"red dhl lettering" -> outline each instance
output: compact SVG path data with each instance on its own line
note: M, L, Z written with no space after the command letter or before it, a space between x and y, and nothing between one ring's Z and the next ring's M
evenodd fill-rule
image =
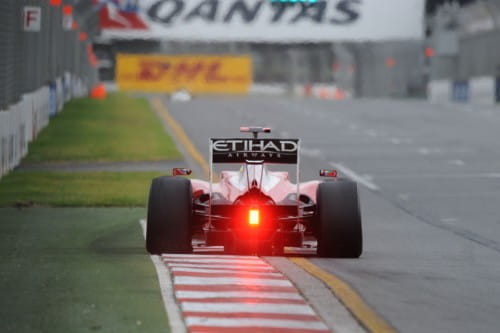
M170 79L178 81L193 81L200 77L204 79L205 82L210 83L237 82L241 82L245 80L245 78L236 76L232 77L221 75L222 65L221 61L216 60L212 61L182 62L174 63L162 61L144 60L139 63L140 69L136 79L143 81L160 81L168 77Z

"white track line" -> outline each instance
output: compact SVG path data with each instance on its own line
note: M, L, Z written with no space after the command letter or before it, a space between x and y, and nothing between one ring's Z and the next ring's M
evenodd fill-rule
M187 331L184 321L182 319L181 312L179 308L176 304L170 273L158 255L151 255L150 257L156 269L157 273L162 297L165 307L171 332L176 332L183 333ZM140 224L142 228L144 238L146 238L146 220L140 220Z
M182 311L199 312L233 313L236 311L240 313L259 313L290 314L315 315L315 313L309 305L283 304L251 303L234 302L220 303L212 303L190 302L181 302Z
M188 326L200 326L223 327L234 327L237 331L238 327L245 326L266 328L270 327L275 328L290 328L297 329L320 330L324 331L328 328L320 321L300 321L277 319L251 318L216 318L194 317L187 316L186 321Z
M293 286L288 280L266 279L255 278L245 277L218 277L216 278L198 277L174 276L174 284L189 285L224 285L222 284L231 285L241 285L266 286L270 286L289 287Z
M362 185L370 190L375 192L380 191L380 188L372 182L361 176L352 170L343 165L339 163L330 162L330 165L352 180Z

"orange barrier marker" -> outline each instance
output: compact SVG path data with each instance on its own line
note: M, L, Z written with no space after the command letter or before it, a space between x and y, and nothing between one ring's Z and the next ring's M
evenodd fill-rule
M337 88L335 91L334 95L334 99L337 100L344 100L346 98L346 94L345 94L344 90Z
M327 89L326 88L322 88L319 92L319 95L320 99L328 99L329 97L329 93Z
M106 98L106 89L104 85L105 84L99 83L101 84L98 84L92 88L90 94L90 98L95 99L99 99L101 100Z

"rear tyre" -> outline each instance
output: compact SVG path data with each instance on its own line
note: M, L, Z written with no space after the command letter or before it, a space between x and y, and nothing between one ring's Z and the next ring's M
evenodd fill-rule
M349 180L340 180L333 182L326 182L319 184L317 191L317 207L318 215L316 231L318 242L317 254L322 257L339 258L358 258L362 253L362 225L357 188L357 184Z
M149 196L147 221L146 244L147 251L152 254L171 253L188 253L192 252L191 238L192 238L191 226L192 216L192 192L190 179L165 176L153 179Z

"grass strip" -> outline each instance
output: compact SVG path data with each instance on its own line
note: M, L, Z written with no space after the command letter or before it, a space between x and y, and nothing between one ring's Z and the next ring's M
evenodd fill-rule
M146 206L150 185L153 178L167 173L165 172L63 172L41 171L16 171L5 176L0 182L0 207L11 206L29 206L33 205L52 206L111 206L142 207Z
M144 249L144 242L138 219L145 216L144 208L33 208L27 209L1 208L0 213L0 257L2 268L0 272L0 332L51 332L55 333L78 332L168 332L167 319L159 290L156 272Z
M87 98L74 99L66 104L62 113L51 119L50 125L42 131L36 140L29 147L29 155L25 158L24 163L72 161L145 161L172 160L182 158L173 141L165 132L161 123L151 109L147 100L143 98L135 98L123 93L114 93L104 100L94 100Z

